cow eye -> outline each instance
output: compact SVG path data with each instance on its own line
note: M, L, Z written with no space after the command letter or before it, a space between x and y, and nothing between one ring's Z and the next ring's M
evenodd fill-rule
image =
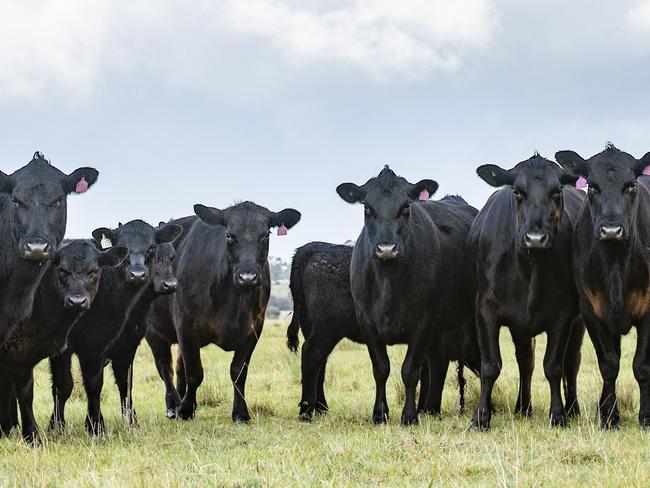
M623 191L626 193L632 193L636 192L637 188L637 183L635 182L631 182L625 186Z
M57 208L58 208L62 207L65 201L64 198L62 198L54 202L53 206Z
M410 207L411 206L407 205L403 207L400 213L402 216L407 217L410 215Z
M26 207L21 201L14 197L13 199L12 197L12 203L15 208L24 208Z
M589 194L592 195L598 194L600 193L600 189L597 185L593 184L589 184Z
M236 237L230 233L226 231L225 236L225 237L228 243L231 244L235 242L236 242Z
M364 205L364 214L367 216L371 216L373 215L373 211L372 210L368 205Z
M519 202L523 201L524 197L523 193L518 189L514 187L513 186L512 191L514 196L518 202Z

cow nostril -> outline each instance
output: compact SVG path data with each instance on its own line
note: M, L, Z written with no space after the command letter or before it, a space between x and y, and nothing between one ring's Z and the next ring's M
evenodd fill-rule
M241 273L238 275L239 281L242 284L250 285L248 284L256 284L258 280L258 274L254 273Z
M71 296L69 297L68 298L68 303L73 306L81 306L85 305L87 301L87 297L83 296Z
M547 243L548 239L548 235L545 233L525 233L525 242L528 248L543 247Z
M379 244L376 246L375 253L378 258L383 259L391 259L396 257L398 253L396 244L392 243L386 243L384 244Z
M600 233L601 239L606 240L620 240L623 236L623 230L622 226L601 226L601 230Z
M174 280L170 279L168 280L164 280L162 284L165 289L175 289L177 286L177 280L173 279Z

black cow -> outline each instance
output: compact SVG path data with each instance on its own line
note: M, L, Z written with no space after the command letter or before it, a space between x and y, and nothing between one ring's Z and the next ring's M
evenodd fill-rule
M446 197L439 201L418 201L419 197L425 200L438 189L436 181L426 180L413 184L395 174L387 165L379 174L360 187L350 182L339 185L336 192L348 203L363 203L365 210L364 226L354 248L351 264L351 290L358 318L368 345L377 389L373 417L374 423L385 423L388 417L385 389L390 367L385 344L408 343L408 348L402 368L402 378L407 391L401 421L405 425L417 423L416 390L421 370L431 349L442 347L441 334L463 328L470 336L473 332L473 298L464 279L464 248L467 234L477 211L459 197ZM435 351L434 356L444 358L444 351Z
M47 261L61 242L65 233L67 218L67 196L73 193L82 193L95 183L98 177L98 171L92 168L79 168L68 176L49 163L38 151L28 164L10 175L0 173L0 346L4 343L14 326L29 316L35 291L46 268L40 264Z
M294 304L292 319L287 331L287 344L290 350L297 352L299 341L299 329L305 338L301 356L302 397L300 404L300 419L310 421L314 412L323 414L329 410L324 391L325 372L328 357L336 345L345 338L361 344L366 343L357 319L350 287L350 266L353 250L351 246L333 244L322 242L312 242L297 249L292 264L290 286ZM418 405L418 412L435 414L439 413L445 373L451 360L460 360L464 350L461 337L457 334L445 334L444 356L430 356L422 370L420 382L420 399ZM464 405L464 390L463 363L459 361L458 370L461 410ZM479 360L474 358L473 368L478 369ZM434 369L434 376L429 375L430 363ZM434 384L429 384L430 379L435 380Z
M605 150L586 160L573 151L561 151L556 154L557 161L568 171L587 180L589 185L588 197L578 217L575 228L573 261L575 278L580 298L580 309L597 354L600 371L604 382L599 407L602 428L615 428L619 421L615 384L618 375L621 352L621 336L628 333L633 325L637 328L637 346L633 364L634 375L640 386L639 422L644 429L650 427L650 250L650 180L642 175L650 168L650 152L639 160L609 144Z
M166 300L169 315L160 319L174 325L185 372L178 392L183 398L175 415L183 420L193 418L196 407L196 392L203 379L200 349L212 342L225 350L235 352L230 370L234 388L232 419L236 422L248 422L250 418L245 399L245 385L250 359L262 331L270 290L270 279L268 263L268 252L270 229L276 227L285 230L294 226L300 219L300 213L292 208L276 213L251 202L243 202L223 210L197 205L193 208L199 218L179 245L176 269L179 285L177 293L158 301L162 310Z
M520 375L519 393L515 411L528 416L531 412L531 380L534 364L534 336L547 332L548 341L543 368L551 390L550 420L552 425L565 426L567 413L574 416L580 412L576 394L576 381L580 360L580 348L585 328L578 319L577 299L571 266L572 230L585 195L574 187L576 179L554 163L536 154L508 171L492 164L478 167L477 174L491 186L504 187L493 194L475 220L468 239L469 276L477 282L476 319L481 355L481 394L472 425L474 429L489 430L492 411L491 392L502 366L499 344L500 326L508 326L514 342ZM561 383L563 375L566 379L566 408L562 401ZM567 350L572 331L574 335Z
M14 385L20 407L22 422L22 435L29 442L38 442L38 434L32 406L33 398L33 368L42 360L65 349L69 332L81 315L90 308L98 292L102 268L116 266L122 262L128 253L127 248L115 247L102 252L95 244L88 240L74 240L65 243L53 256L53 266L49 267L37 290L31 317L16 327L0 350L0 365L10 372ZM8 419L1 419L1 423L6 423Z
M48 162L41 153L36 152L28 164L10 175L0 172L0 347L17 324L29 317L33 304L33 299L38 285L47 268L47 262L53 249L57 248L65 233L67 218L67 196L74 193L83 193L97 181L98 173L96 169L84 167L66 175ZM5 419L12 418L11 422L1 426L2 430L9 430L17 424L17 408L10 375L0 367L0 391L8 393L0 396L0 413Z
M72 391L73 385L71 370L71 358L74 353L78 356L88 403L88 410L85 424L88 431L93 434L104 433L105 426L100 407L100 399L103 386L103 373L108 349L121 334L129 307L146 289L153 260L156 254L156 246L173 241L180 233L182 229L175 225L166 225L158 230L142 220L134 220L115 229L101 228L94 230L93 235L98 245L104 238L109 240L113 246L126 247L129 251L129 256L118 268L107 270L102 274L99 291L93 308L81 317L69 334L68 347L63 353L50 358L54 407L50 423L52 428L63 428L65 424L65 405ZM117 379L118 384L128 382L128 378Z
M177 253L172 243L162 243L155 248L151 266L151 278L146 288L129 307L121 333L118 338L110 347L106 353L106 358L110 360L116 383L120 394L122 414L129 425L137 422L136 412L133 406L132 398L133 376L133 365L136 352L146 332L146 317L155 300L159 297L176 292L178 282L173 272L173 262ZM160 228L167 224L161 223Z

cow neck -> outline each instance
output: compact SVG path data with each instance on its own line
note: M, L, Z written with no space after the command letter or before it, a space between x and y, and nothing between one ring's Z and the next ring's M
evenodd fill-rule
M595 245L601 265L602 281L597 285L606 286L607 291L608 313L612 319L619 315L624 311L625 303L625 291L627 278L627 274L626 270L630 270L630 266L637 244L634 231L627 243L609 243L596 240Z

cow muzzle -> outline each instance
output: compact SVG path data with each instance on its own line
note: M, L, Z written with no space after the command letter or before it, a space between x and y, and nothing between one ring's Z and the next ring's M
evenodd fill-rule
M42 262L48 260L50 256L51 247L49 243L42 239L33 239L25 243L23 247L22 254L23 259L31 261L35 261Z
M384 243L378 244L375 248L375 256L381 261L390 261L396 259L399 255L398 249L396 244L392 243Z
M602 225L600 228L600 241L620 242L624 240L624 233L622 225Z

